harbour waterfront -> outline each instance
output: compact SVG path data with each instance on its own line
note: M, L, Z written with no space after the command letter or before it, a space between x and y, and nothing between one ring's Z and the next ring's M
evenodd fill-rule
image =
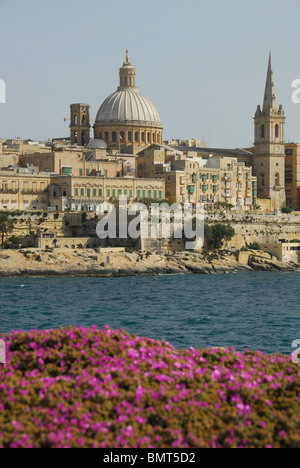
M166 340L179 349L191 347L199 348L219 346L226 347L234 347L241 352L245 348L262 351L267 354L278 352L289 354L293 351L291 347L293 341L300 338L299 288L300 276L299 272L255 272L226 275L171 275L150 277L98 278L49 278L0 278L0 333L8 333L12 330L48 329L71 325L86 326L96 325L101 328L108 324L117 329L122 328L132 334Z

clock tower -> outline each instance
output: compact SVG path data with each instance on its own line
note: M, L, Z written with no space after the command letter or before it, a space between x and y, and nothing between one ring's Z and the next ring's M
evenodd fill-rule
M272 209L279 210L286 205L285 182L285 138L284 134L285 126L285 115L281 104L277 110L274 82L271 55L270 53L267 75L263 107L258 106L254 119L255 125L254 160L253 165L254 173L257 177L258 183L258 198L271 198L272 202Z

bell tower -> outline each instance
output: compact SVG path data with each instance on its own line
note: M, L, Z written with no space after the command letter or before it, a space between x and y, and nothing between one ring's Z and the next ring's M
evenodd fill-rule
M286 204L285 183L285 114L281 104L277 110L273 73L271 53L270 52L263 106L263 110L259 105L254 118L255 126L254 161L253 165L254 173L258 180L258 198L271 198L272 202L272 209L279 210Z
M84 146L88 144L90 140L90 116L89 112L90 106L86 104L77 103L79 104L70 104L70 129L71 143L72 145L76 144L79 146Z

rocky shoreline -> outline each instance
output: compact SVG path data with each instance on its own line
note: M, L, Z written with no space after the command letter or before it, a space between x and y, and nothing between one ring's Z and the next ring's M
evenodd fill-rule
M29 250L5 250L0 252L0 277L102 277L118 277L148 275L187 274L224 274L255 271L295 271L300 269L300 265L283 263L265 252L253 251L245 252L240 256L226 251L201 253L187 252L158 253L154 252L135 252L131 253L123 252L103 252L94 249L78 250L56 249L52 251L44 251L37 249Z

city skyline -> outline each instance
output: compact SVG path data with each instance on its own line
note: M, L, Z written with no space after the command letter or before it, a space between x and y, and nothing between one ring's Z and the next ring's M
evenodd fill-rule
M272 50L275 85L278 104L282 104L287 116L286 141L299 141L298 118L300 107L292 103L292 81L300 77L294 58L296 54L295 34L299 1L289 0L284 7L277 1L252 2L242 8L236 0L231 0L224 5L220 0L215 0L209 3L190 0L183 5L177 1L154 2L142 6L135 0L131 0L125 5L118 0L108 5L103 2L87 1L85 11L77 0L47 3L30 0L25 5L18 0L7 2L0 2L1 20L0 45L1 67L0 78L5 80L7 88L7 103L0 106L0 138L22 137L41 140L69 135L69 122L62 121L69 116L69 105L74 102L85 102L91 105L91 119L95 118L97 110L105 98L116 90L118 82L118 71L124 59L125 49L129 48L131 60L137 71L137 84L142 94L146 95L157 107L164 129L163 138L202 139L213 147L247 147L253 143L253 117L258 104L262 105L269 51ZM290 27L285 27L287 19Z

